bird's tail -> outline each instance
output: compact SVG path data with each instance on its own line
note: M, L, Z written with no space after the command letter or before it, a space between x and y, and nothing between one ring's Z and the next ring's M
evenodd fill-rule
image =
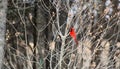
M76 44L77 46L78 44L78 40L75 38L74 40Z

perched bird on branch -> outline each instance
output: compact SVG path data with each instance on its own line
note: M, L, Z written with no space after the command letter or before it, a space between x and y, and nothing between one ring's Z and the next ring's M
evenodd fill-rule
M74 40L76 43L77 45L78 43L78 41L76 35L75 29L72 27L70 29L70 35Z

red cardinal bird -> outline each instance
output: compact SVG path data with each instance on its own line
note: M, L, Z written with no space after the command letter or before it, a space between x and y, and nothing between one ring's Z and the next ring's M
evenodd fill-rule
M76 43L77 45L78 43L76 36L76 33L73 27L71 28L70 29L70 35L74 40Z

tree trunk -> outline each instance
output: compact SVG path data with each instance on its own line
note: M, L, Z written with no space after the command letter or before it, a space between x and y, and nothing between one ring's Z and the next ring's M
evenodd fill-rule
M46 66L45 59L47 47L46 49L46 43L47 43L45 39L46 39L46 35L49 33L45 34L46 31L45 30L47 26L47 19L45 19L49 16L45 16L45 12L46 13L44 9L41 4L41 1L39 5L41 6L38 7L37 5L36 10L36 19L37 33L37 39L36 37L37 41L36 46L37 46L36 49L37 47L36 60L37 61L39 62L39 65L35 65L37 66L34 68L39 69L46 69Z
M5 43L5 30L6 26L5 28L6 18L6 14L7 4L7 0L0 0L0 55L1 53L0 58L0 69L1 69L3 56L4 56L4 48L3 50Z

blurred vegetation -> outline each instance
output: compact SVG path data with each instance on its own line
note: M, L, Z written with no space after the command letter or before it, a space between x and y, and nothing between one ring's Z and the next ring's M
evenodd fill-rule
M120 11L119 0L79 0L26 0L8 0L7 20L6 27L6 41L5 52L5 56L2 69L120 69ZM73 39L69 36L69 32L71 27L74 27L77 35L78 45L76 44L75 43Z

